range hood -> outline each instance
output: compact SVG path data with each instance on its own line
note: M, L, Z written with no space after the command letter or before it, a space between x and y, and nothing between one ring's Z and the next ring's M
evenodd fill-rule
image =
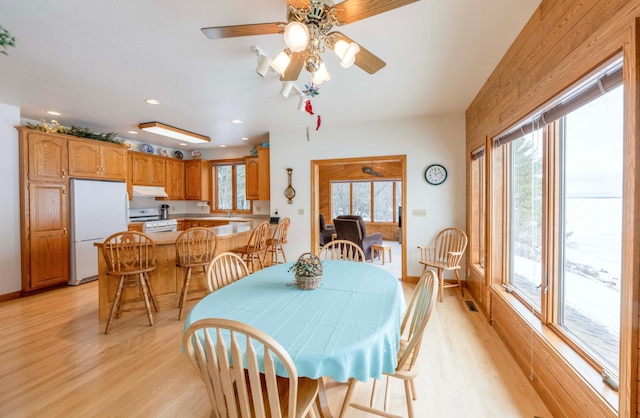
M153 186L138 186L134 185L132 189L133 197L168 197L168 195L163 187Z

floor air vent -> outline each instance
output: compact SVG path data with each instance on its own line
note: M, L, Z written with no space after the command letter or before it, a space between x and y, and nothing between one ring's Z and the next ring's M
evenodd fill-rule
M469 310L473 312L478 312L478 311L473 301L467 300L465 300L465 302Z

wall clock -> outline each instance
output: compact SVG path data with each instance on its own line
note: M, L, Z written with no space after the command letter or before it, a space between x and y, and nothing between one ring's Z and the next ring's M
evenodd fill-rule
M447 170L443 165L439 164L430 164L426 169L424 173L425 180L432 185L439 185L443 183L447 178Z
M295 190L292 186L292 173L293 169L289 168L287 168L288 176L288 187L285 189L284 194L287 199L289 204L292 204L292 200L295 196Z

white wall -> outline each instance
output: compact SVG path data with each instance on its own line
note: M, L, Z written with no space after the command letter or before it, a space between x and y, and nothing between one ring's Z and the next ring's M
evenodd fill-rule
M431 243L438 231L446 227L454 226L466 229L465 206L465 119L463 114L455 116L445 116L384 121L349 126L333 127L326 120L318 131L310 130L310 141L307 140L305 131L270 132L271 212L278 211L280 217L290 217L292 221L285 251L292 260L302 253L310 250L310 210L311 206L310 183L310 160L389 155L407 155L407 220L403 219L407 229L407 275L418 277L422 269L418 262L417 246ZM445 183L439 186L430 186L424 179L424 170L430 163L441 163L447 168L448 177ZM283 192L287 185L287 167L293 168L292 181L296 194L292 204L288 204ZM416 217L411 214L414 209L425 209L427 217Z
M18 143L18 133L14 126L20 125L20 108L4 104L0 104L0 141L2 148L0 155L0 176L3 180L3 203L0 207L0 257L0 266L2 266L2 273L0 273L0 295L21 291L20 234L19 174Z

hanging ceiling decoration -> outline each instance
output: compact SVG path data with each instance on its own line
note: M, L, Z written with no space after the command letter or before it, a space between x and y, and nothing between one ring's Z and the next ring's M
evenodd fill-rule
M327 48L335 52L339 58L341 66L345 68L355 65L370 74L374 74L386 65L384 61L340 32L331 30L336 27L351 23L407 5L419 0L347 0L335 5L330 5L314 0L288 0L287 22L280 22L201 28L202 32L210 39L215 39L268 34L276 34L283 33L287 48L272 61L264 59L263 67L268 62L273 69L279 73L282 81L297 81L303 67L312 75L311 83L317 85L329 80L331 77L321 56Z

